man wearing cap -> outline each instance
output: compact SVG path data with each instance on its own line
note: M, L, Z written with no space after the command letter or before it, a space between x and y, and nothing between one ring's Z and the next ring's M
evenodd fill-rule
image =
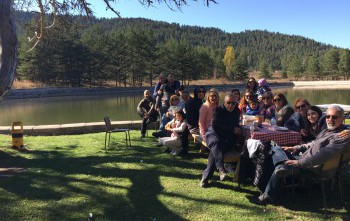
M280 187L279 183L281 178L289 176L293 173L303 173L312 171L314 167L325 163L327 160L340 153L349 145L350 141L349 137L340 138L339 133L347 128L343 125L344 115L344 110L338 105L332 105L328 107L326 114L326 120L327 128L320 132L314 141L304 144L291 147L280 147L276 146L272 148L273 153L272 158L275 165L276 166L274 171L270 178L269 182L266 187L264 193L260 195L257 202L263 204L269 203L272 201L272 197L276 197ZM293 155L284 153L284 151L292 153ZM299 151L304 153L302 155L298 155Z

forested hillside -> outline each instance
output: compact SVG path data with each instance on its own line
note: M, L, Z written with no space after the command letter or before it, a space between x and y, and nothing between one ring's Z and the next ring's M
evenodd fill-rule
M325 77L340 78L348 78L350 73L350 55L349 50L341 49L299 36L294 36L258 30L248 31L237 33L228 33L216 28L205 28L194 26L184 26L140 18L126 19L117 18L113 19L79 19L75 17L64 17L54 29L49 30L47 39L38 45L34 50L26 52L31 46L26 39L34 33L35 25L32 21L33 15L28 13L18 13L18 31L21 44L20 51L20 63L18 71L20 78L52 84L56 84L76 86L87 85L98 85L107 80L115 80L116 86L135 85L141 85L146 81L150 81L162 71L175 74L177 78L183 81L224 76L233 79L245 79L249 71L258 70L262 76L269 78L274 70L281 70L285 77L321 79Z

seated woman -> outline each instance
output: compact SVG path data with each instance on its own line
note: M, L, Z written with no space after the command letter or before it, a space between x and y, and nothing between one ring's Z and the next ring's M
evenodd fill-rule
M294 103L295 113L288 119L284 125L284 127L286 127L290 130L296 131L301 133L303 141L306 142L310 141L312 138L306 129L306 126L308 122L307 115L307 111L310 106L310 103L305 99L301 98L297 98Z
M239 89L232 89L231 92L233 94L235 102L239 103L241 98L240 92Z
M167 112L162 115L161 119L161 123L158 132L154 132L152 136L159 137L169 136L165 128L165 125L172 120L175 116L175 112L176 112L183 109L183 105L180 101L179 97L176 95L172 95L169 100L170 106L167 111Z
M254 77L250 77L247 82L246 85L246 91L248 91L252 93L255 99L257 99L258 95L258 84L255 78Z
M277 126L284 126L285 122L291 117L294 112L294 111L290 105L289 105L287 100L283 94L278 92L274 96L275 113L276 123Z
M253 101L251 100L255 100L255 96L254 95L251 91L247 90L246 91L243 97L244 98L241 98L238 108L240 109L240 113L243 114L245 114L247 112L247 108L248 102Z
M307 131L310 137L310 140L314 140L320 132L322 130L326 128L327 128L327 126L325 120L325 115L323 115L321 110L319 107L315 106L309 106L307 110L307 117L308 123L307 123L305 128Z
M184 132L187 126L185 113L181 110L180 110L175 113L175 118L171 121L166 124L165 129L170 132L171 132L171 136L167 137L159 138L159 141L158 146L164 145L167 149L166 151L173 155L177 155L181 153L182 152L181 137L181 133Z
M275 116L275 106L273 102L273 93L270 91L268 91L264 93L262 97L262 107L260 113L261 116L264 116L264 119L270 120L271 118Z
M252 100L250 101L249 101L247 106L246 108L247 112L246 110L246 115L251 115L256 116L254 115L259 115L260 111L259 105L257 101L256 100Z
M219 100L219 96L218 92L215 88L211 88L209 92L205 103L202 105L199 111L199 123L198 121L201 139L205 140L205 134L207 131L211 122L212 118L212 113L214 109L218 106Z
M158 114L158 113L155 109L155 104L156 100L152 97L150 92L149 90L145 90L144 93L144 97L140 102L137 107L137 111L138 115L142 118L141 133L141 138L144 138L147 129L147 125L157 120Z

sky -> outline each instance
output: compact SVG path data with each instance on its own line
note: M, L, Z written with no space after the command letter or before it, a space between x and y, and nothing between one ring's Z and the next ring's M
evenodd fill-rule
M192 1L188 0L188 6L183 6L181 10L172 11L164 3L160 4L156 3L150 7L143 6L138 0L116 0L110 2L114 9L119 12L123 18L146 18L158 21L162 21L184 25L219 28L229 33L238 33L247 30L265 30L285 34L303 36L324 43L344 48L350 49L350 0L216 0L218 4L211 3L208 8L203 0ZM106 5L99 0L91 1L92 7L96 17L114 18L117 16L111 11L106 9Z

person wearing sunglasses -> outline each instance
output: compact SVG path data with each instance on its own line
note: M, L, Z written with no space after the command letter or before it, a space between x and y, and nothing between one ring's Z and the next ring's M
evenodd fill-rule
M203 105L203 101L205 97L206 91L204 86L196 86L194 90L193 97L189 102L185 103L185 110L187 121L188 129L187 129L183 132L182 139L182 144L183 150L181 154L186 155L188 151L188 137L189 133L194 134L199 134L199 124L198 126L199 118L199 111L202 105Z
M234 96L230 93L225 96L224 100L224 104L219 106L213 112L212 118L212 122L208 129L207 133L205 134L206 138L206 142L210 150L207 166L203 173L203 175L200 183L200 187L207 187L209 179L213 176L215 169L219 169L220 181L224 180L226 173L224 166L224 154L232 148L236 147L236 145L240 140L240 135L242 134L242 130L239 124L240 113L236 102ZM238 147L236 151L240 151L242 150Z
M246 85L246 91L250 91L254 96L256 100L257 99L258 93L258 84L255 78L254 77L250 77L247 82Z
M306 127L308 123L307 115L307 111L310 106L310 103L305 99L301 98L297 98L294 103L295 113L288 119L284 125L284 127L289 128L287 129L295 131L301 133L303 141L307 142L313 139L312 138L312 137L306 129Z
M327 128L323 130L319 133L314 141L308 143L290 147L285 147L273 146L274 152L271 156L275 166L275 169L271 176L263 194L258 197L257 202L263 204L271 203L273 198L277 197L280 189L280 184L283 179L293 174L297 174L300 176L310 176L310 173L317 173L317 166L321 165L337 154L341 153L349 146L350 142L349 137L343 138L339 137L339 133L347 129L343 124L344 116L344 110L338 105L330 105L327 110L326 115L326 122ZM286 154L287 151L291 154Z
M327 128L326 121L326 115L323 114L321 110L318 106L310 106L307 111L307 116L308 122L306 125L306 129L310 135L311 137L310 141L311 140L314 140L317 136L322 130ZM350 137L350 130L348 129L342 131L337 135L341 138L346 138Z
M198 123L200 132L201 139L205 141L205 134L207 131L212 120L212 113L214 109L218 106L219 102L219 95L218 91L214 88L211 88L209 92L205 103L202 105L199 111L199 119ZM203 149L204 151L204 146Z
M254 100L256 100L256 98L252 92L248 90L246 90L243 97L241 99L239 105L240 112L241 114L245 114L247 111L247 109L248 103Z
M276 124L277 126L281 126L283 127L286 121L291 117L294 112L293 108L289 105L287 100L283 94L279 92L277 93L275 93L273 101L275 106L275 112Z
M271 91L267 91L263 94L262 101L262 107L260 113L261 116L264 116L264 119L270 120L271 118L275 116L275 106L273 102L273 93Z

